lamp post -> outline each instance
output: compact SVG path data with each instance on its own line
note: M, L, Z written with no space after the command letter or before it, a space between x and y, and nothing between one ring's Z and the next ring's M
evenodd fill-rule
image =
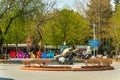
M97 25L93 24L93 40L97 39L96 38L95 33L95 26ZM93 48L94 56L95 58L95 48Z
M93 40L97 39L96 38L95 33L95 26L97 25L93 24Z

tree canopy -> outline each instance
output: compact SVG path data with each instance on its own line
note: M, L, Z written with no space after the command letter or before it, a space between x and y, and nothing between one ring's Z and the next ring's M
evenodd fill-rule
M50 12L52 7L55 3L55 0L53 4L50 4L51 1L37 0L1 0L0 3L0 27L1 31L0 35L2 35L4 40L1 40L4 42L0 42L1 43L17 43L15 42L21 43L25 43L25 38L26 40L27 35L32 35L30 34L31 32L29 28L31 28L34 24L34 26L37 25L43 24L44 18L45 20L46 13Z
M118 3L116 4L115 13L114 11L113 15L111 19L111 22L110 35L112 39L113 43L113 45L116 49L116 53L117 52L119 51L120 39L120 3Z
M84 17L82 17L79 13L75 12L72 10L63 9L63 10L55 12L56 13L54 13L50 15L56 14L58 17L51 21L47 23L45 27L44 28L44 40L45 44L50 44L59 45L64 41L66 41L67 44L73 45L78 44L78 45L80 44L84 44L82 45L86 44L86 42L90 37L90 29L89 24Z
M88 11L87 12L87 18L89 21L91 25L96 24L96 33L97 39L101 40L105 38L106 36L107 38L108 33L106 29L109 27L110 19L112 15L112 9L110 4L110 0L91 0Z

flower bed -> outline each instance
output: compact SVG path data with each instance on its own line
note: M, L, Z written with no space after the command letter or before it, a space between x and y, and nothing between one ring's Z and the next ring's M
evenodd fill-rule
M86 66L80 66L76 65L78 66L74 65L55 65L57 66L53 65L49 66L51 65L47 65L55 60L43 59L31 60L29 59L23 60L23 64L26 66L23 66L19 69L25 70L29 70L44 71L95 71L110 70L114 70L114 67L113 67L109 65L113 63L112 62L111 59L95 58L97 59L89 59L85 61Z
M77 68L70 66L33 66L29 67L27 66L23 66L19 69L25 70L29 70L42 71L98 71L109 70L113 70L115 69L111 66L87 66L75 67Z

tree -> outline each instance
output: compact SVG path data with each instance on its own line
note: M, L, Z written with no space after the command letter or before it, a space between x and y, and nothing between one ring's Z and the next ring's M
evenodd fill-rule
M106 47L105 46L105 40L109 40L110 38L108 28L109 30L110 25L108 24L110 24L110 20L112 15L112 9L110 4L110 0L91 0L90 3L90 5L88 5L89 7L86 14L87 15L87 19L88 19L92 27L94 23L96 26L96 34L97 40L98 38L101 42L100 48L98 49ZM107 45L109 45L108 43Z
M90 29L89 24L84 17L82 17L79 13L75 12L72 10L63 9L63 10L52 13L58 15L58 17L51 21L47 23L47 24L44 28L44 35L43 33L45 43L53 45L60 45L61 43L61 42L65 41L65 42L70 45L74 45L78 44L76 45L83 44L81 45L87 44L86 42L90 36ZM51 42L53 43L50 43Z
M22 15L26 15L32 11L34 9L31 10L30 8L30 10L27 8L31 2L33 0L1 0L0 3L1 4L0 7L1 7L0 10L1 14L0 15L0 26L2 33L3 36L4 34L4 38L5 37L10 29L12 24L15 19L16 21L16 18L22 16ZM4 41L3 39L3 42L0 43L3 43ZM3 44L0 45L1 46Z
M90 0L75 0L75 4L77 5L75 5L77 10L82 16L86 17L86 13L88 9L88 7Z
M113 43L113 47L114 45L116 52L116 56L118 54L120 45L120 19L119 21L120 17L120 3L117 3L116 5L115 12L113 14L111 21L112 23L111 24L110 33L111 31L110 35L112 39Z
M15 18L17 19L13 21L10 28L5 37L4 43L7 43L5 44L10 43L8 44L12 43L16 44L20 43L18 44L22 43L25 43L26 42L26 38L28 35L28 30L29 26L28 28L29 24L28 26L29 21L26 21L29 19L27 19L22 16L17 18Z
M115 4L120 3L120 0L114 0L114 2L117 3Z
M40 18L44 17L42 16L48 11L44 11L47 9L45 7L50 4L46 4L43 0L1 0L0 3L1 4L0 7L1 7L0 10L1 14L0 12L0 26L2 35L5 37L4 39L8 39L8 36L12 36L14 39L16 35L16 38L19 33L21 33L20 29L21 30L27 30L25 29L28 25L30 27L32 24L32 27L35 22L38 24L38 22L42 22L43 18L42 21ZM18 34L13 33L15 32L18 27L20 28L17 31ZM24 24L21 24L21 21L25 21L23 22L22 23ZM5 42L4 41L4 40L2 40L4 42L0 42L1 43ZM11 42L14 42L12 39ZM15 34L14 35L14 36L11 35ZM21 42L23 39L20 41ZM9 40L5 40L6 41L7 41ZM8 34L9 33L11 34ZM25 39L25 36L24 37Z
M36 8L37 10L34 15L34 17L33 21L35 21L30 25L32 26L31 29L30 28L32 34L29 34L33 36L34 40L34 41L36 44L39 43L41 47L42 43L43 33L42 31L44 26L46 22L51 20L54 19L55 16L54 15L50 17L48 17L50 13L54 11L55 10L57 9L55 7L56 1L52 0L46 0L44 1L43 2L43 3L41 7Z

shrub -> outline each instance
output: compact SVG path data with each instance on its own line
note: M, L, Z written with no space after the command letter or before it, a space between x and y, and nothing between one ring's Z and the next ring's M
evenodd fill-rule
M85 63L88 67L89 65L92 66L110 66L111 63L112 65L112 60L107 58L108 59L100 58L97 58L93 59L87 59L85 62Z

